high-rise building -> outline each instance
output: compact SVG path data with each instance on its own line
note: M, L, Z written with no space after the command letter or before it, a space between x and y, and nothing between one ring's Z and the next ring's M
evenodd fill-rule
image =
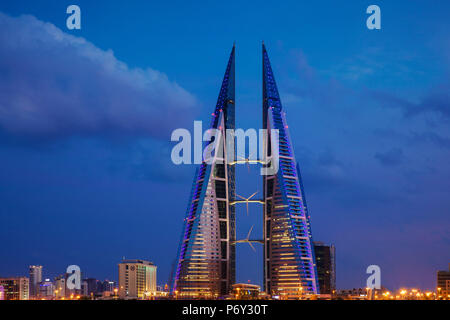
M38 265L31 265L33 266L29 266L29 277L30 293L30 297L33 298L37 297L39 294L39 283L42 282L42 266Z
M3 292L4 300L29 300L29 279L26 277L13 277L11 278L0 278L0 284L3 288Z
M196 172L188 205L181 239L178 251L176 269L173 281L172 292L178 296L186 298L223 296L229 293L232 285L235 281L235 211L233 203L235 196L235 171L234 164L228 159L228 155L235 155L235 146L227 146L226 129L235 129L235 47L233 46L229 59L215 109L212 115L210 128L222 131L221 138L215 149L213 161L203 161Z
M317 270L319 287L321 294L332 294L336 289L336 283L335 260L335 245L327 245L322 242L314 242L314 249L316 261Z
M278 173L263 176L264 196L264 278L265 291L269 294L279 295L285 298L295 298L305 294L315 294L319 293L309 213L308 214L299 168L296 162L295 156L279 94L267 52L263 43L263 129L267 130L267 135L264 142L264 159L275 161L278 154L279 164ZM271 130L278 130L278 137L274 136ZM275 148L278 143L278 150Z
M156 278L157 268L153 263L143 260L131 259L129 260L123 260L119 265L119 298L124 299L146 299L156 295Z
M184 223L184 227L179 247L177 265L172 287L172 293L181 298L194 298L198 297L211 298L228 295L235 281L235 245L247 241L236 241L235 213L234 206L239 201L235 201L235 172L234 168L236 152L234 135L229 136L227 129L235 129L235 47L233 46L210 127L221 132L220 141L214 141L216 146L212 161L203 161L195 175ZM263 200L255 200L264 204L264 239L251 241L264 243L264 286L266 293L291 298L302 295L319 293L310 219L308 211L299 167L296 161L278 91L266 49L263 44L263 128L268 134L264 135L263 148L263 167L279 168L263 178L264 193Z
M450 262L449 264L449 270L447 271L438 271L437 274L437 294L443 298L448 299L450 299Z

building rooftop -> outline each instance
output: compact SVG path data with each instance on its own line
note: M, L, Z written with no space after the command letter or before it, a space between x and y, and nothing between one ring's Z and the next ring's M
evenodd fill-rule
M131 264L141 264L150 265L154 265L154 263L149 261L138 259L123 259L121 263L119 264L124 264L128 263Z

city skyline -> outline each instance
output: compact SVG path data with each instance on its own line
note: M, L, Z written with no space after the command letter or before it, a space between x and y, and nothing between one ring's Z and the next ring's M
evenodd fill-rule
M63 273L51 280L50 278L44 278L37 283L38 287L37 291L31 288L32 281L36 276L36 267L42 277L43 266L29 266L29 277L24 276L16 277L0 277L0 300L159 300L190 300L194 299L245 300L364 300L450 300L450 263L448 264L449 270L439 270L436 274L436 286L434 290L423 290L411 287L389 288L382 286L378 288L366 288L336 289L335 284L335 268L334 264L335 248L320 242L314 242L316 253L320 287L321 293L304 292L295 297L284 294L268 294L258 285L247 283L232 283L230 292L225 295L190 297L180 295L177 290L172 291L168 284L158 286L157 279L157 266L149 261L138 259L124 259L118 263L118 281L106 279L102 281L95 278L85 278L78 266L71 266Z
M379 0L383 16L382 30L370 32L365 25L367 4L336 4L332 1L304 4L287 1L276 5L232 2L225 4L188 4L176 2L180 12L172 12L167 4L131 4L124 8L116 1L98 2L78 1L83 15L82 30L68 30L65 24L66 4L49 1L16 1L0 4L0 95L0 224L7 227L0 233L1 248L0 277L25 275L30 265L43 265L46 273L56 276L69 265L76 264L90 277L112 279L117 275L115 266L122 257L151 260L158 266L158 280L167 284L175 257L195 165L178 167L170 161L170 133L177 128L192 129L193 120L207 120L216 99L230 45L235 41L239 49L236 66L237 128L259 128L262 118L253 114L260 109L262 92L259 47L262 39L268 44L297 159L300 163L315 239L336 246L336 280L338 288L357 288L365 286L367 266L374 264L381 266L382 286L395 288L406 287L435 288L435 271L445 269L449 259L449 183L449 76L448 3L428 6L425 1L413 1L407 5ZM262 252L255 253L247 246L240 246L236 258L248 256L248 263L237 266L237 282L250 281L262 286ZM244 207L240 206L235 214L241 218L237 239L245 237L260 209L251 207L248 219ZM249 195L256 191L253 178L236 180L237 194ZM249 169L244 165L235 168L240 177ZM260 180L256 189L262 192L263 186ZM251 173L256 173L256 166L250 166ZM25 109L31 116L23 117Z

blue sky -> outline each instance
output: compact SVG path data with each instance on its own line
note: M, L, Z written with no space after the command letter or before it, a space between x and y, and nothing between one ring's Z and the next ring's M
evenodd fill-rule
M170 162L170 131L180 127L192 128L194 119L208 121L214 107L231 45L236 41L236 73L237 127L258 129L261 124L261 40L267 46L285 110L298 161L302 168L315 239L336 244L338 288L365 287L365 268L371 264L381 265L383 285L392 288L403 286L434 287L436 270L446 268L449 261L450 122L450 41L447 2L409 1L328 1L226 2L144 1L77 1L82 13L82 30L69 30L65 27L67 1L3 1L0 5L0 243L0 276L26 274L28 264L42 264L48 277L62 273L68 264L78 264L88 277L117 278L117 264L122 257L150 259L158 265L158 282L165 283L175 256L194 169L193 165L177 167ZM238 250L238 281L261 282L261 254L240 246ZM238 168L237 193L248 196L262 187L257 171ZM261 208L252 207L248 219L244 207L238 210L238 237L245 235L252 224L257 235ZM365 27L367 5L376 4L381 8L382 30L370 31Z

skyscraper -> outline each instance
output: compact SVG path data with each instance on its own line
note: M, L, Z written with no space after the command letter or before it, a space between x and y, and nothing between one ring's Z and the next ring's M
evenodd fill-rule
M226 130L235 128L235 50L233 46L212 120L210 128L219 130L222 134L219 143L215 140L216 146L212 162L203 161L196 172L184 223L184 227L179 247L177 265L172 288L173 293L181 298L196 297L210 298L227 295L235 281L235 245L239 242L235 238L235 191L235 159L236 152L234 135L228 136ZM292 298L307 294L319 294L310 220L299 168L296 161L277 87L266 50L263 44L263 127L268 134L264 136L262 161L271 161L263 166L280 168L263 177L264 194L263 199L264 207L264 286L267 293Z
M235 281L235 211L232 203L235 198L235 169L233 164L228 161L227 154L235 154L235 148L233 143L232 150L228 150L225 133L227 129L235 129L235 47L233 46L229 59L215 109L212 115L210 128L220 130L222 134L212 162L208 164L204 159L196 171L184 223L184 227L179 247L177 264L172 288L172 292L179 296L187 298L204 297L215 297L227 294L231 290L231 286Z
M33 265L29 267L29 276L30 296L33 298L39 295L39 283L42 282L42 266L38 265L37 267Z
M278 151L279 163L279 169L277 174L263 176L264 196L264 277L265 291L270 294L278 295L288 298L295 298L305 294L315 294L319 292L311 230L310 219L307 209L299 168L296 162L293 148L280 98L266 48L263 43L263 129L269 130L265 142L265 159L274 160L274 153ZM276 150L276 144L271 129L278 130L278 150Z
M322 242L318 242L314 241L314 247L317 269L319 288L321 294L332 294L336 289L336 282L335 259L335 245L327 245Z

